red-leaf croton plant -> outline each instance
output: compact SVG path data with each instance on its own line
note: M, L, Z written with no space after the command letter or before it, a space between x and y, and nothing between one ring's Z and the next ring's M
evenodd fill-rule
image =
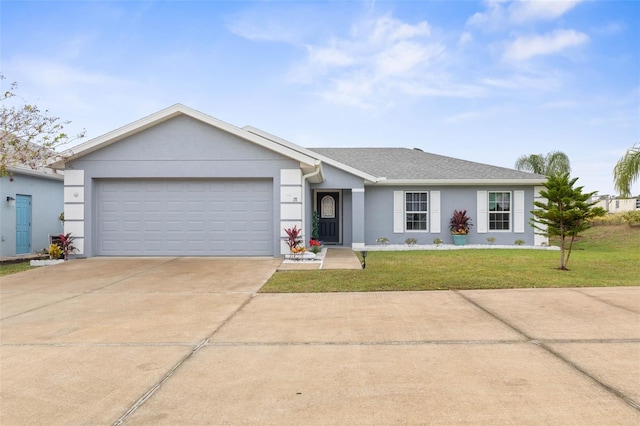
M449 227L452 234L457 235L466 235L469 231L473 225L470 217L466 215L467 211L465 210L454 210L453 216L450 220Z

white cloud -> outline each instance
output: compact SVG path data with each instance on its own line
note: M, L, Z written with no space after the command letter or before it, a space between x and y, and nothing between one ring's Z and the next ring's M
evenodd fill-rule
M514 23L519 23L542 20L553 20L563 15L584 0L536 0L534 1L518 1L514 2L509 5L509 20Z
M391 45L389 48L383 50L374 58L376 73L381 76L390 75L394 75L401 76L410 72L415 68L422 64L426 65L431 57L437 57L442 51L442 49L430 49L419 43L411 42L402 42Z
M366 24L364 30L369 33L368 35L373 42L379 42L386 43L410 39L423 36L427 37L431 35L429 24L424 20L416 25L408 24L387 16L383 16ZM368 31L367 27L372 27Z
M471 33L469 32L463 32L460 36L458 41L458 45L462 46L467 44L473 41L473 37Z
M332 86L318 93L321 97L330 103L365 109L373 108L373 104L369 100L373 91L373 81L369 77L359 73L355 73L348 78L339 79L334 81Z
M487 4L487 10L483 12L478 12L471 16L467 21L467 25L482 28L486 30L494 30L504 25L507 19L506 11L501 2L488 1Z
M532 92L553 91L561 86L561 80L558 75L548 72L546 73L515 74L507 77L487 77L480 79L481 83L490 88L495 88L503 90L522 90Z
M578 46L589 41L589 37L585 34L574 30L556 30L548 34L523 37L519 37L509 44L504 53L504 58L510 61L517 61L526 60L536 56L553 54L558 53L568 48Z
M308 55L309 62L319 66L334 67L346 67L354 64L356 60L347 50L336 46L322 47L309 46L309 57Z
M411 22L399 19L389 14L376 15L370 10L365 17L357 21L346 31L341 32L335 26L329 37L309 33L300 22L293 25L298 28L282 30L287 24L272 15L259 20L257 15L245 14L227 27L236 34L255 41L284 42L294 46L304 46L304 57L290 65L286 78L289 83L306 86L306 92L314 94L331 103L360 108L395 105L399 97L462 97L466 98L483 96L487 90L480 85L454 80L449 72L452 63L460 64L461 58L455 58L456 52L448 50L443 40L433 36L431 26L426 20ZM470 32L460 35L459 44L469 43L474 39Z
M493 31L505 29L512 26L529 22L544 21L552 21L562 16L584 0L519 0L515 1L486 1L486 11L474 13L467 21L467 25L481 28L488 31Z
M307 57L294 67L289 74L290 81L311 86L313 92L329 102L353 107L370 108L375 105L389 105L395 103L389 99L400 95L417 96L475 96L479 92L474 88L462 88L448 82L441 65L447 53L444 44L432 39L430 26L426 21L410 24L387 15L361 21L352 27L351 31L343 37L334 37L326 42L307 46Z
M418 81L404 81L396 83L393 88L405 94L415 96L421 96L451 98L459 98L468 99L482 97L487 94L487 90L483 87L479 85L460 83L453 83L445 76L435 76Z
M299 9L295 8L277 8L278 12L277 14L272 13L268 4L262 4L261 7L244 11L240 14L230 17L227 21L226 28L232 33L238 36L252 41L271 42L282 42L301 46L304 35L319 29L313 23L303 18Z

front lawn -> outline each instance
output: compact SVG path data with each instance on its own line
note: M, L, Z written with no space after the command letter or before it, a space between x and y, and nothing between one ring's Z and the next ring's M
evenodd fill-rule
M569 271L558 271L560 253L556 251L493 249L435 251L369 252L367 259L367 269L359 271L314 270L310 271L283 271L275 273L263 287L260 292L329 292L352 291L386 291L472 289L614 286L625 286L640 285L640 228L633 228L625 225L595 227L587 231L581 239L576 243L568 265Z
M6 275L12 274L28 270L32 268L29 261L25 261L27 262L22 262L10 264L4 264L0 265L0 277Z

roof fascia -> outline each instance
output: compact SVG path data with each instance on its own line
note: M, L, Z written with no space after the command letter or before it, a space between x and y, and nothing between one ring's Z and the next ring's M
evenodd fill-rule
M417 179L413 180L393 179L380 178L378 182L369 185L388 186L396 186L400 185L415 186L493 186L497 185L512 186L519 186L542 185L547 179Z
M335 160L305 148L279 137L252 126L246 126L241 129L284 146L315 158L323 162L346 172L352 174L372 183L378 182L379 178Z
M64 163L81 157L161 123L169 120L180 115L185 115L205 123L263 147L305 164L315 167L318 160L313 157L257 136L249 132L181 104L176 104L167 108L79 145L69 149L61 154L64 158L53 163L50 167L64 168Z
M7 170L13 174L19 174L48 179L55 180L60 180L60 181L64 180L64 174L58 174L54 171L49 172L41 170L36 170L28 168L14 167L8 167Z

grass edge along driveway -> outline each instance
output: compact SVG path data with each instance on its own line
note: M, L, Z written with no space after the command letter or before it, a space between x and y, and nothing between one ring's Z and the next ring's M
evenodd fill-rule
M492 249L465 250L455 251L371 251L367 257L367 269L358 271L322 270L276 272L260 291L264 293L344 292L353 291L406 291L474 289L535 288L628 286L640 285L640 228L621 225L591 227L576 243L569 264L569 271L559 271L559 251Z

